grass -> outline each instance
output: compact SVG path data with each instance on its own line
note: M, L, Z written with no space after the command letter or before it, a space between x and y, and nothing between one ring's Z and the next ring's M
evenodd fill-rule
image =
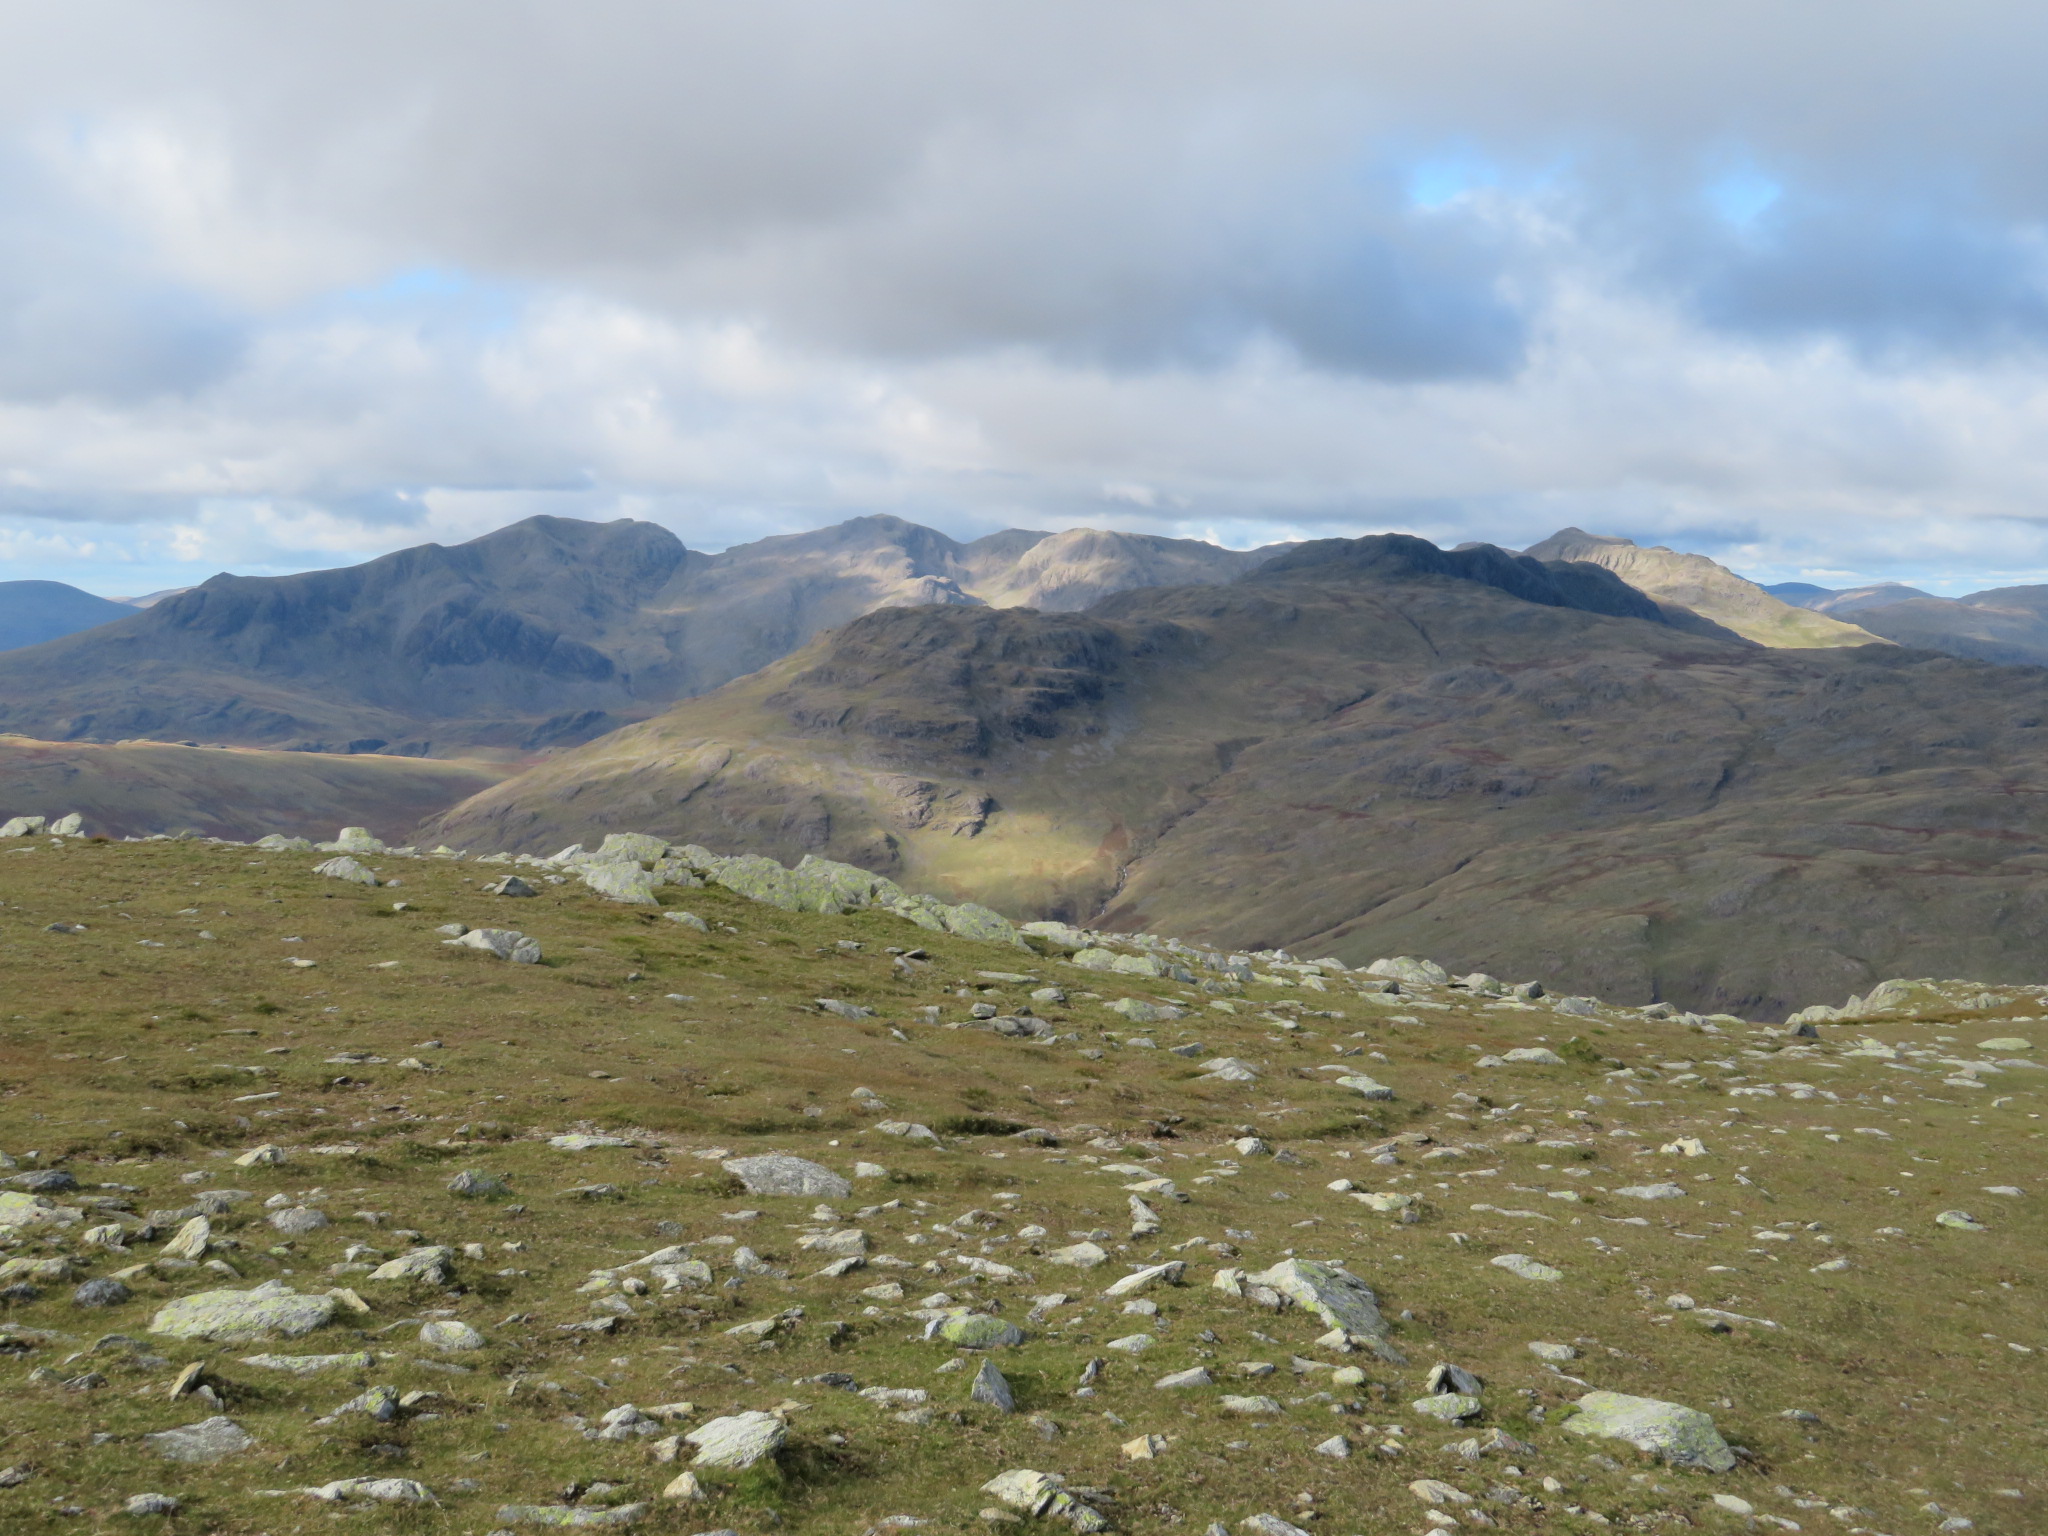
M1131 984L916 928L884 914L788 915L712 889L662 893L713 924L708 936L561 884L523 901L481 895L496 866L373 859L398 884L374 891L312 876L313 857L199 843L32 843L0 855L0 1145L27 1169L58 1167L143 1220L219 1188L249 1192L213 1225L234 1272L141 1272L127 1305L89 1312L59 1283L6 1309L0 1463L29 1473L0 1492L0 1528L114 1528L129 1493L174 1494L173 1532L492 1531L501 1504L650 1500L646 1531L861 1532L891 1514L982 1530L980 1483L1004 1468L1036 1467L1115 1494L1102 1508L1121 1531L1189 1531L1268 1510L1317 1533L1411 1532L1424 1524L1410 1480L1439 1477L1479 1497L1507 1488L1540 1505L1474 1504L1507 1530L1743 1523L1708 1502L1728 1492L1807 1529L1930 1530L1932 1501L1993 1536L2041 1530L2048 1400L2043 1319L2043 1123L2031 1073L2011 1067L1975 1091L1946 1085L1937 1063L1847 1055L1861 1036L1953 1054L1994 1036L2044 1037L2035 994L1990 1011L1831 1027L1812 1045L1766 1030L1492 1008L1453 992L1385 1000L1252 982L1225 1015L1194 987ZM711 1508L666 1505L651 1443L584 1438L609 1408L690 1402L674 1430L742 1409L783 1409L792 1438L776 1465L713 1481ZM1578 1388L1527 1352L1531 1339L1573 1343L1572 1378L1705 1409L1747 1458L1725 1477L1680 1471L1559 1429ZM1211 1289L1217 1267L1264 1268L1287 1254L1340 1259L1378 1291L1408 1365L1317 1348L1322 1324ZM208 1347L149 1335L153 1311L176 1294L274 1279L309 1292L351 1286L370 1308L300 1342ZM1030 1337L995 1356L1020 1404L1011 1417L966 1401L975 1359L925 1342L907 1310L937 1291L1019 1322ZM1069 990L1054 1046L912 1022L915 1007L1026 1004L1029 987L990 985L981 970L1026 971ZM884 1166L814 1221L816 1201L745 1195L712 1150ZM164 1463L139 1438L215 1411L164 1389L197 1360L257 1447L206 1466ZM678 1241L714 1265L717 1285L664 1296L581 1289L592 1274ZM416 1477L441 1503L347 1514L301 1496L261 1496L358 1474ZM395 1254L418 1240L458 1249L451 1286L403 1291L349 1267L352 1244ZM83 1225L20 1231L2 1258L71 1256L79 1279L146 1263L170 1232L109 1255L78 1242ZM1452 1431L1408 1408L1439 1359L1483 1377L1485 1417ZM438 942L437 924L514 926L541 939L549 963L517 967ZM1159 1316L1126 1315L1100 1292L1130 1264L1186 1258L1189 1285L1150 1293ZM241 1364L243 1355L371 1349L376 1369L297 1378ZM1104 1164L1141 1164L1190 1198L1152 1198L1165 1230L1128 1239L1126 1175ZM825 1280L803 1234L854 1225L870 1236L870 1266ZM927 1423L808 1379L829 1371L931 1393ZM375 1383L432 1394L392 1424L323 1416ZM416 1342L430 1313L469 1321L488 1347L444 1360ZM325 1209L333 1225L289 1240L264 1222L271 1196ZM1344 1059L1396 1088L1395 1102L1365 1104L1314 1069ZM1338 1179L1420 1197L1408 1225L1325 1187ZM1534 1448L1468 1465L1447 1447L1497 1424ZM1185 1018L1134 1028L1104 1007L1121 996L1179 999ZM1479 1053L1544 1042L1568 1064L1480 1070ZM1209 1054L1259 1062L1258 1082L1220 1085L1192 1075ZM1564 1283L1529 1283L1486 1263L1514 1250L1559 1266ZM1095 1230L1113 1261L1083 1272L1045 1256ZM506 1180L509 1196L462 1201L444 1188L464 1168ZM623 1134L633 1145L568 1153L545 1139L574 1129ZM1226 1391L1271 1394L1282 1412L1239 1419L1219 1406ZM802 1308L767 1341L741 1342L723 1328ZM1154 1379L1199 1363L1218 1386L1162 1393ZM283 1165L237 1168L232 1155L264 1142L287 1148ZM940 1148L877 1132L883 1119L932 1125ZM1148 1432L1170 1441L1159 1460L1127 1461L1118 1447ZM1665 1179L1688 1194L1646 1203L1613 1192ZM890 946L930 952L916 979L893 973ZM1016 1266L1032 1281L976 1278L966 1257ZM1227 1143L1250 1130L1285 1155L1241 1156ZM876 1008L858 1021L819 1012L820 996ZM1935 1227L1948 1207L1974 1212L1986 1232ZM1371 1149L1399 1133L1429 1135L1379 1164ZM740 1244L781 1274L736 1275ZM1073 1393L1092 1358L1109 1361L1091 1397ZM1135 1357L1105 1347L1139 1331L1158 1341ZM1036 1298L1058 1290L1075 1299L1027 1323ZM1776 1323L1704 1325L1707 1307ZM1334 1433L1352 1442L1345 1461L1313 1450ZM1052 1130L1054 1148L1013 1139L1018 1127ZM1704 1159L1657 1150L1697 1134ZM609 1315L611 1335L564 1330ZM860 1294L894 1279L900 1302Z

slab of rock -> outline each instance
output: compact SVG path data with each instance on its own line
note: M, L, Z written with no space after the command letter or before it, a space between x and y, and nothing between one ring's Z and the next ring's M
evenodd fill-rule
M562 1505L502 1505L495 1514L496 1523L506 1526L578 1527L624 1526L634 1524L646 1515L650 1506L644 1503L634 1503L607 1508L597 1508Z
M1336 1085L1350 1089L1368 1100L1393 1100L1396 1096L1394 1090L1368 1076L1353 1073L1334 1078Z
M1616 1188L1613 1193L1619 1197L1643 1200L1660 1200L1682 1198L1686 1195L1686 1189L1673 1183L1664 1182L1652 1184Z
M929 1326L926 1337L961 1348L978 1349L1012 1346L1023 1343L1026 1337L1023 1331L1002 1319L984 1314L956 1313L933 1321Z
M330 1322L337 1304L332 1297L297 1294L274 1280L247 1291L219 1290L179 1297L163 1306L152 1319L149 1331L173 1337L200 1339L225 1343L253 1342L279 1337L300 1337Z
M151 1492L132 1495L127 1498L123 1506L123 1513L130 1516L173 1515L179 1512L182 1506L179 1500L169 1495Z
M441 1319L428 1321L421 1327L419 1337L421 1343L442 1352L457 1352L478 1350L486 1347L486 1338L471 1326L458 1320Z
M1527 1345L1530 1352L1540 1359L1552 1363L1564 1363L1577 1358L1578 1352L1572 1345L1551 1342L1535 1341Z
M332 850L344 853L360 853L377 854L387 852L387 846L364 827L343 827L330 846Z
M1495 1257L1489 1263L1526 1279L1548 1282L1555 1282L1563 1279L1563 1272L1539 1261L1526 1254L1510 1253Z
M691 1465L706 1468L742 1469L772 1455L785 1444L788 1432L783 1422L773 1414L748 1410L739 1414L714 1419L685 1434L683 1438L699 1450Z
M623 1148L635 1145L629 1138L582 1133L568 1133L551 1137L548 1144L555 1149L577 1151L610 1148Z
M1584 1437L1619 1439L1676 1465L1726 1473L1734 1467L1736 1458L1716 1429L1712 1417L1700 1411L1660 1400L1596 1390L1577 1400L1578 1411L1564 1423L1567 1432Z
M1407 956L1377 959L1364 968L1367 974L1409 984L1434 985L1446 985L1449 981L1448 973L1444 968L1430 961Z
M1047 1262L1066 1266L1087 1268L1099 1265L1108 1259L1108 1251L1091 1241L1084 1241L1055 1250L1043 1255Z
M72 1300L75 1305L91 1308L102 1308L122 1305L131 1299L133 1294L127 1285L114 1278L98 1278L84 1282L74 1290Z
M1435 1394L1412 1402L1411 1407L1415 1412L1449 1423L1455 1423L1483 1412L1483 1404L1479 1398L1464 1393L1448 1392Z
M1218 1057L1204 1063L1201 1069L1201 1076L1206 1079L1219 1082L1254 1082L1260 1076L1258 1068L1252 1063L1233 1057Z
M1545 1047L1525 1047L1510 1049L1502 1054L1502 1060L1509 1063L1553 1065L1562 1066L1566 1064L1565 1059L1556 1052Z
M451 1277L454 1249L439 1245L429 1245L412 1249L378 1266L367 1277L372 1280L389 1281L417 1280L430 1284L443 1284Z
M1277 1415L1283 1411L1277 1399L1263 1395L1226 1395L1219 1400L1219 1406L1226 1412L1242 1415Z
M1263 1285L1287 1297L1348 1337L1375 1344L1385 1340L1388 1328L1378 1309L1376 1296L1365 1283L1337 1265L1299 1259L1286 1259L1261 1273L1246 1277L1249 1283Z
M721 1165L725 1171L739 1178L750 1194L843 1198L852 1193L849 1181L819 1164L788 1154L763 1154L724 1161Z
M367 1351L353 1353L291 1356L287 1355L263 1354L240 1358L239 1363L259 1369L277 1370L296 1375L310 1375L332 1370L371 1370L376 1364L375 1355Z
M341 856L326 861L316 866L313 872L318 875L376 888L381 883L374 874L354 858Z
M1195 1367L1162 1377L1155 1382L1155 1390L1172 1390L1212 1386L1215 1378L1203 1367Z
M1985 1225L1975 1220L1968 1212L1956 1208L1938 1213L1934 1218L1935 1223L1946 1228L1968 1231L1987 1231Z
M990 1406L1005 1414L1014 1412L1015 1405L1012 1390L1006 1379L991 1360L983 1358L970 1386L969 1400Z
M577 872L584 884L597 895L614 902L639 905L658 905L656 891L662 882L660 877L631 863L615 862L582 865Z
M47 1224L68 1224L81 1218L82 1213L75 1209L60 1207L50 1200L40 1195L10 1191L0 1192L0 1226L23 1226Z
M510 1188L503 1180L493 1175L475 1170L464 1170L456 1174L448 1183L446 1187L449 1193L462 1197L485 1198L510 1193Z
M447 945L469 948L492 954L503 960L514 963L539 963L543 957L539 942L517 931L494 928L478 928L465 931L460 936L443 940Z
M145 1435L142 1441L165 1460L187 1463L206 1463L245 1450L256 1444L255 1438L226 1416L216 1416L192 1425Z
M1141 1269L1120 1279L1108 1287L1103 1294L1107 1297L1121 1297L1137 1294L1156 1285L1178 1285L1185 1274L1185 1261L1175 1260Z
M280 1233L287 1236L302 1236L329 1226L330 1221L325 1212L316 1208L303 1206L293 1206L276 1210L267 1218L270 1225Z
M1247 1517L1239 1523L1239 1529L1248 1532L1252 1536L1310 1536L1307 1531L1271 1513L1260 1513Z

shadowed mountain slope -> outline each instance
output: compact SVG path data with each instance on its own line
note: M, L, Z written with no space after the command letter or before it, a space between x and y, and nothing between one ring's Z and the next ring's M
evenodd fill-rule
M130 606L99 597L59 582L36 580L0 581L0 652L35 645L129 616L134 611Z
M1897 643L2007 664L2048 665L2048 585L1986 590L1955 600L1924 596L1855 610L1858 624Z
M1642 601L1605 573L1379 537L1308 545L1229 586L1127 591L1078 616L950 607L873 613L755 675L486 790L428 828L428 839L544 852L614 830L644 830L725 850L840 857L950 898L1241 947L1273 945L1355 961L1404 950L1624 998L1770 1010L1899 974L2029 975L2048 914L2048 676L1891 648L1776 651L1601 607Z
M1818 648L1878 644L1877 637L1854 625L1791 605L1704 556L1677 552L1661 546L1642 548L1629 539L1590 534L1568 527L1524 552L1541 560L1599 564L1662 603L1678 605L1762 645L1783 648Z
M827 629L883 606L956 603L1075 607L1135 584L1226 581L1268 556L1185 541L1079 530L1056 535L1014 530L964 544L902 520L878 516L707 555L689 551L664 528L629 520L600 524L539 516L459 546L424 545L349 568L277 578L220 576L138 613L107 603L120 623L0 658L0 728L42 738L109 740L145 736L303 749L438 754L480 749L513 754L586 739L758 669Z

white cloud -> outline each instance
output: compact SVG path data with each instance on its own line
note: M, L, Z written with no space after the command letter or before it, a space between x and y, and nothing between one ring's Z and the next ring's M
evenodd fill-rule
M2048 241L2036 75L2048 15L2007 3L1871 17L1848 2L1678 11L1600 0L1565 12L1494 0L1449 9L1187 3L985 9L910 0L876 9L780 0L739 8L594 0L571 11L460 0L425 8L373 0L333 13L222 0L177 8L84 0L20 12L0 87L0 569L110 586L349 560L422 539L458 540L532 511L655 517L701 548L885 509L960 533L1098 523L1246 542L1387 528L1522 544L1566 522L1699 548L1768 576L1815 568L1935 581L2048 569Z

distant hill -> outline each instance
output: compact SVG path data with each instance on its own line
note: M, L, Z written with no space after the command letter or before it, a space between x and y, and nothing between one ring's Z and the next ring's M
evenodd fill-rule
M1913 599L1943 600L1925 592L1900 583L1888 582L1848 589L1829 589L1806 583L1784 583L1768 586L1763 589L1794 606L1825 614L1840 616Z
M951 606L871 613L753 676L533 768L459 805L423 833L461 846L548 851L617 830L646 830L720 851L839 857L955 900L1224 944L1360 960L1404 951L1627 1000L1768 1011L1862 989L1887 975L1966 974L2013 980L2036 974L2048 901L2048 676L1882 646L1774 649L1680 625L1604 569L1381 537L1303 545L1230 585L1127 590L1078 615Z
M133 610L123 604L99 597L63 583L39 580L0 581L0 652L35 645L130 616Z
M1854 625L1815 615L1776 597L1704 556L1677 552L1661 546L1644 548L1625 538L1589 534L1577 528L1566 528L1524 551L1535 559L1589 562L1603 566L1652 597L1700 615L1759 644L1779 648L1820 648L1880 643L1877 637Z
M965 543L896 518L873 517L703 555L654 524L537 517L458 546L422 545L353 567L266 579L222 575L137 611L105 603L108 627L0 657L0 729L56 740L147 737L310 750L446 755L483 749L512 755L585 740L767 665L827 629L880 607L940 603L1078 608L1114 591L1158 581L1220 583L1254 567L1274 551L1234 552L1194 541L1079 530L1059 534L1014 530Z

